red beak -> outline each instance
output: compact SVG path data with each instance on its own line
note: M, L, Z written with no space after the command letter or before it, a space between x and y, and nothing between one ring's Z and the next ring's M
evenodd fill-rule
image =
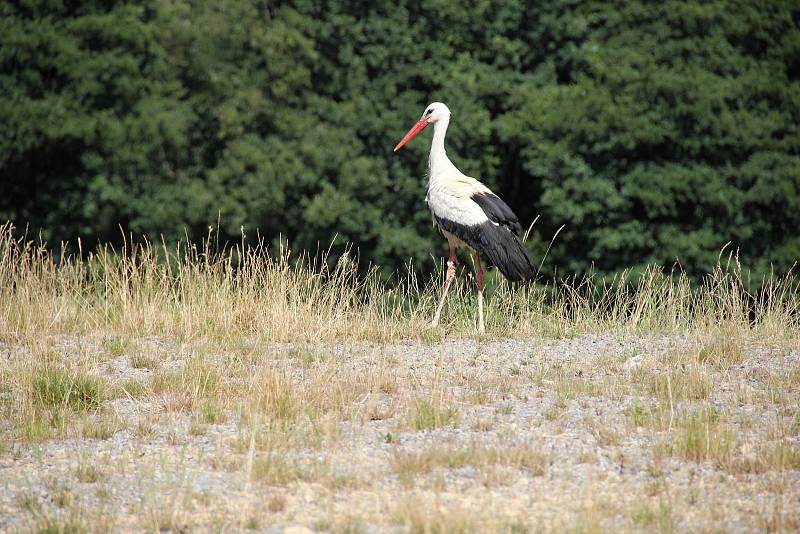
M394 149L394 152L396 152L406 144L427 126L428 126L429 122L427 118L423 117L416 123L412 127L397 145Z

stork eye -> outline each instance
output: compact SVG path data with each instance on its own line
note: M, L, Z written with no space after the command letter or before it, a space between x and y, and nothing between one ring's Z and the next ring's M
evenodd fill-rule
M426 115L428 115L432 114L433 110L432 108L426 111Z

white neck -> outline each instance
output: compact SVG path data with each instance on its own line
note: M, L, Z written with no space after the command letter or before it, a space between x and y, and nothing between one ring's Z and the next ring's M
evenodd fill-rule
M447 156L444 143L446 133L449 123L449 116L434 123L434 131L429 158L429 181L433 180L444 172L455 169L455 167Z

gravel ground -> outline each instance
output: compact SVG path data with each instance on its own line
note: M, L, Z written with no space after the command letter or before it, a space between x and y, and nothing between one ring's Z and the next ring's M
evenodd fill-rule
M216 363L231 386L253 377L225 376L224 370L239 354L285 366L292 384L303 385L315 368L329 373L332 385L371 375L390 384L357 396L343 415L321 417L303 441L277 449L273 453L302 466L303 474L281 480L260 478L251 464L254 438L239 406L248 399L230 396L224 421L193 429L191 409L176 408L169 392L110 398L89 420L114 417L120 427L106 439L89 438L76 429L42 442L22 441L7 424L0 432L7 437L0 451L0 531L37 530L48 525L78 524L91 531L236 531L248 529L270 532L343 531L644 531L793 531L800 526L800 455L764 469L728 468L711 458L692 458L663 448L681 435L679 425L663 430L640 425L630 416L634 403L653 401L640 387L641 378L668 371L670 355L696 352L697 340L689 337L617 337L610 335L586 335L564 340L448 340L438 343L253 344L246 351L190 348L172 340L136 339L121 355L103 354L102 338L59 339L53 344L62 354L96 354L93 369L114 384L135 379L147 384L155 373L178 368L197 354ZM736 437L731 456L745 459L765 441L779 439L796 454L800 445L800 418L797 407L800 360L798 348L744 343L739 360L710 370L710 391L703 399L674 399L673 411L709 406L725 414ZM541 457L539 465L492 462L459 462L453 454L464 447L521 448ZM432 428L418 428L409 421L409 410L417 398L440 400L457 415ZM415 471L404 471L397 460L443 450L445 460ZM157 370L132 367L133 354L145 354L157 361ZM4 347L9 359L30 357L23 348Z

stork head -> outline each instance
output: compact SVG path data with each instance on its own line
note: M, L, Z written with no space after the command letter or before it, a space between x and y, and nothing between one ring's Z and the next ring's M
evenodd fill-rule
M430 124L449 119L450 115L450 109L443 103L439 102L435 102L428 105L420 118L397 145L394 149L395 153L426 127Z

